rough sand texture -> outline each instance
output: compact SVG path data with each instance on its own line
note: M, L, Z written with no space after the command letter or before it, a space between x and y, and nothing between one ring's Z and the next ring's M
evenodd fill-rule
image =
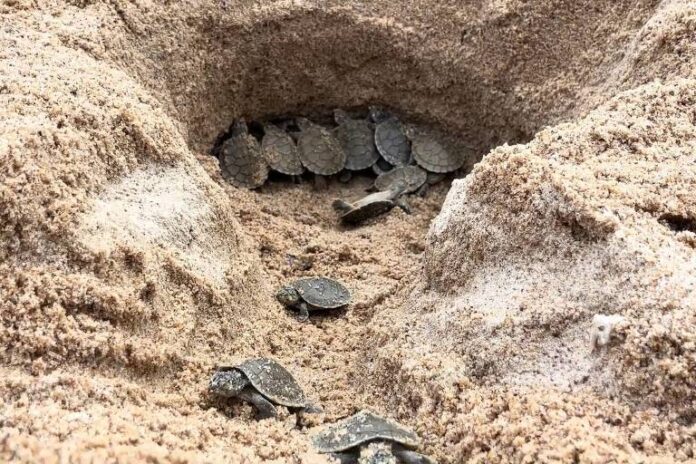
M154 462L325 462L311 450L306 431L368 407L415 428L424 440L424 450L442 462L665 462L693 459L696 443L694 280L696 232L696 7L692 1L301 1L0 0L0 398L0 460L39 462L149 461ZM235 189L222 181L216 161L203 153L233 118L366 105L378 102L449 130L482 155L500 144L464 179L434 188L426 199L413 199L413 216L397 211L360 229L339 229L329 203L335 196L358 197L368 182L364 178L317 193L307 185L272 183L256 192ZM234 363L253 355L272 356L285 364L325 413L255 422L249 405L213 401L206 393L206 382L215 365ZM294 277L325 274L344 281L356 297L347 311L334 311L301 325L272 299L274 288ZM596 313L617 313L625 316L605 352L590 353L588 330Z

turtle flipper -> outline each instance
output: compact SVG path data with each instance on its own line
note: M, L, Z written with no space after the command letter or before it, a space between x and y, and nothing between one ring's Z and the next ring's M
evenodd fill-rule
M305 302L301 302L298 306L299 313L298 318L299 321L304 322L308 321L309 317L309 310L307 305Z
M396 444L392 446L392 453L396 456L399 461L408 464L437 464L437 462L429 457L419 453L407 449Z
M347 183L351 180L352 176L352 175L351 171L345 170L339 176L339 181L342 183Z
M337 460L341 464L354 464L358 463L358 456L352 453L330 453L329 456Z
M407 202L402 196L394 200L395 205L399 207L401 209L407 214L411 214L412 210L410 206Z
M238 395L239 398L252 403L257 410L257 419L261 420L263 419L272 418L277 416L277 411L274 405L254 389L247 387Z
M430 186L426 181L417 191L417 195L422 198L426 198L425 197Z
M314 404L309 403L304 407L302 411L307 414L319 414L324 412L322 407L320 405Z

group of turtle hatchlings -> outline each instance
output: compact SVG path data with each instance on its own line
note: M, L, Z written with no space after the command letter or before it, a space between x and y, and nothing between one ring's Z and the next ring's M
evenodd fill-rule
M413 450L419 446L419 437L413 432L399 424L367 411L361 411L356 414L326 427L312 437L313 446L321 453L328 453L342 464L359 462L369 464L383 464L401 462L408 464L435 464L434 460ZM291 410L302 410L310 413L321 411L308 401L302 389L290 372L274 360L266 358L256 358L247 360L236 366L224 366L217 369L210 380L209 389L212 394L224 398L237 398L251 403L256 409L258 419L276 417L276 405L284 406Z
M248 124L242 119L235 121L229 132L220 136L211 152L218 157L223 177L234 186L252 189L262 186L266 181L271 170L298 179L306 170L314 174L317 186L325 185L325 177L339 174L340 181L347 182L355 172L364 171L377 175L373 187L375 192L354 202L336 200L333 205L343 223L356 224L386 212L397 205L409 214L410 210L402 195L416 192L423 195L428 187L444 179L446 174L461 169L467 158L466 149L436 131L415 125L402 123L396 115L376 107L370 107L368 117L354 118L344 110L334 109L332 127L318 124L304 117L284 118L266 122L253 122Z
M325 183L325 176L340 174L340 181L347 182L355 171L371 170L376 176L372 193L352 203L338 199L332 203L344 223L355 224L389 211L396 205L410 213L410 209L401 196L408 193L424 193L427 187L443 179L445 174L459 169L467 159L463 152L448 145L433 132L410 125L404 125L395 115L371 106L368 118L354 119L344 110L334 110L335 126L330 128L300 117L253 124L255 133L244 120L238 120L232 125L230 134L221 135L212 152L218 157L224 178L235 186L252 189L260 187L266 182L270 170L298 179L306 170L314 174L318 187ZM352 463L383 464L401 462L409 464L435 464L434 460L413 450L419 446L419 436L401 425L368 411L361 412L326 427L312 437L313 446L321 453L328 453L342 464ZM308 401L302 389L288 370L270 358L254 358L235 366L218 367L210 380L209 389L213 395L224 398L236 398L251 403L255 408L259 419L275 417L277 405L309 413L321 411ZM300 321L306 321L311 311L344 307L351 301L351 293L342 283L325 277L311 277L297 280L279 290L275 298L285 306L297 310Z
M368 411L360 411L355 415L328 426L312 437L313 446L321 453L328 453L342 464L354 463L381 464L401 462L408 464L435 464L434 460L413 450L419 446L419 436L401 425ZM253 358L234 366L223 366L216 369L209 383L209 390L213 395L223 398L237 398L252 404L256 410L259 420L277 416L276 405L284 406L291 410L297 410L312 413L321 412L320 408L308 401L302 389L290 372L277 362L268 358ZM300 320L307 320L310 311L343 307L351 301L351 295L348 289L338 281L324 277L311 277L297 280L279 290L275 296L284 306L298 310Z

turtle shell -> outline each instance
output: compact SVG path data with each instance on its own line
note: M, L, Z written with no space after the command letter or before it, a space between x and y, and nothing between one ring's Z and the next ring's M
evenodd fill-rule
M405 166L411 163L411 148L402 125L397 118L392 117L378 124L375 129L375 144L379 152L386 161L395 166Z
M294 378L285 368L275 361L267 358L249 359L235 368L240 371L247 377L254 388L265 397L277 404L289 407L303 408L308 404L303 391Z
M410 132L412 153L415 161L422 167L430 172L437 173L445 173L454 171L459 168L464 164L465 158L456 150L448 149L433 133L423 130L414 130Z
M426 181L428 177L427 172L417 166L405 166L391 170L380 175L375 180L374 185L377 190L382 191L390 190L396 183L401 183L406 186L404 193L411 193L417 191Z
M298 141L299 155L301 162L310 172L321 175L332 175L337 173L344 168L346 160L346 154L339 143L329 130L321 126L305 121L302 126Z
M324 309L338 308L347 305L350 301L351 295L348 289L343 285L335 280L323 277L313 277L300 279L291 284L297 291L305 302L314 307Z
M287 175L299 175L303 173L304 169L299 157L298 150L292 138L283 130L272 124L264 125L264 135L261 145L263 153L271 169Z
M262 154L260 145L254 137L247 133L243 133L234 136L224 142L220 150L219 156L219 160L223 177L234 186L239 187L253 189L261 186L266 180L268 176L268 166Z
M373 130L368 122L363 120L346 119L341 122L334 132L346 155L345 169L355 171L365 169L371 167L379 158L379 154L375 146Z
M330 453L348 450L374 440L384 440L398 443L409 448L416 448L419 444L419 437L413 432L396 423L387 420L369 411L361 411L352 416L329 426L312 437L313 445L322 453Z

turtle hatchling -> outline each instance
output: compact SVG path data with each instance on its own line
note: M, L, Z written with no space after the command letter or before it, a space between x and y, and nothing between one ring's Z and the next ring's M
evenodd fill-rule
M299 319L303 321L307 320L309 316L309 311L339 308L348 304L351 299L351 295L348 289L342 284L332 279L324 277L311 277L309 278L303 278L283 287L277 292L276 297L279 302L285 306L299 311Z
M345 169L352 171L356 171L366 169L372 166L379 158L379 154L376 149L374 141L374 133L369 121L353 119L344 111L337 108L334 112L334 117L335 121L338 125L334 131L335 135L346 154Z
M367 447L376 442L380 442L390 445L391 454L400 462L408 464L435 464L434 460L413 450L419 446L419 438L416 433L407 429L401 425L386 419L368 411L361 411L352 416L329 426L312 437L313 446L321 453L329 453L343 464L357 463L362 448ZM367 461L373 463L385 462L385 449L372 455L378 460Z
M454 171L459 168L464 164L465 158L456 150L447 149L438 139L434 134L426 130L421 129L409 128L408 134L411 141L411 148L413 157L416 163L428 171L434 173L445 173Z
M374 186L377 190L382 191L389 190L393 187L395 183L403 183L406 187L403 193L410 193L415 192L427 181L428 173L418 166L405 166L396 168L392 170L381 174L375 179Z
M409 206L401 197L405 190L405 184L401 183L394 183L389 190L373 193L368 195L353 203L346 202L345 200L338 199L334 200L333 205L334 209L339 212L341 223L355 225L390 211L394 206L398 206L406 212L407 214L411 212Z
M289 134L274 124L269 123L263 126L264 134L261 145L263 153L271 169L286 175L292 176L296 176L300 175L304 172L304 168L300 160L297 147Z
M385 160L392 165L397 167L409 165L411 161L411 148L404 129L400 121L394 116L372 107L370 110L371 117L376 124L374 136L375 144L378 151Z
M328 129L313 123L305 118L297 118L297 124L301 131L299 135L298 142L299 156L302 163L309 171L319 176L326 176L336 174L344 168L346 160L346 154L338 141Z
M234 186L252 189L257 188L264 184L268 176L268 166L263 156L260 145L256 139L248 133L248 128L244 120L240 119L233 126L231 137L224 142L219 150L219 160L223 177Z
M251 403L258 411L257 418L262 419L278 416L275 405L281 405L289 408L312 409L305 397L304 393L292 375L281 365L272 359L264 358L257 358L248 360L237 366L232 367L226 366L218 368L211 378L209 386L209 391L217 396L228 398L235 397Z

